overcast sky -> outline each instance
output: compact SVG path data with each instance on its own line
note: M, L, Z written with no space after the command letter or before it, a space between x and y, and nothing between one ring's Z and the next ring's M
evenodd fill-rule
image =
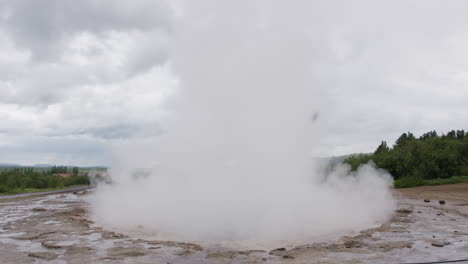
M246 60L264 60L277 66L272 74L285 75L294 70L295 60L309 71L308 85L322 94L324 103L312 107L320 113L326 132L318 147L322 156L373 151L382 139L392 144L401 133L409 130L417 135L432 130L443 132L453 129L468 129L468 28L468 1L373 1L191 1L190 6L183 1L125 0L0 0L0 162L17 163L28 165L39 163L81 165L109 165L112 159L111 147L136 138L155 137L165 132L159 121L167 114L163 102L176 95L181 83L196 80L198 75L190 76L181 65L184 61L203 72L207 63L229 63L237 57ZM265 48L281 55L270 61L265 56ZM245 38L263 45L246 45ZM227 52L236 56L224 56Z

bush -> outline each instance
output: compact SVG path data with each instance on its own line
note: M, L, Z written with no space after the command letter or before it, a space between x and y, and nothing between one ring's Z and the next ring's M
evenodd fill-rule
M453 182L460 182L461 178L449 180L453 177L459 175L468 175L468 134L463 130L453 130L444 135L439 136L435 131L428 132L417 138L410 132L404 133L398 138L393 146L390 148L384 140L372 154L364 155L355 155L348 158L344 162L350 165L354 171L361 165L367 163L370 159L375 163L377 167L387 170L395 179L395 187L400 188L424 185L437 184L441 184Z
M412 187L425 185L425 183L424 179L417 177L404 177L394 181L394 187L397 188L407 188Z
M90 181L87 175L73 175L67 178L66 178L53 174L58 173L66 172L67 168L63 166L59 167L54 167L48 171L42 169L32 168L11 168L0 171L0 193L16 193L23 192L27 189L37 189L60 188L73 185L89 185ZM76 169L74 171L76 174Z

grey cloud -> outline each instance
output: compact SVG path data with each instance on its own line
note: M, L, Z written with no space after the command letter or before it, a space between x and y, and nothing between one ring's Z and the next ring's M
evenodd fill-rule
M110 156L106 144L91 138L83 137L70 136L62 138L51 138L47 137L31 136L26 139L13 137L17 142L13 145L8 145L0 147L0 156L2 160L8 160L11 162L26 165L32 165L36 163L60 164L73 165L95 165L110 164Z
M104 151L103 145L89 138L81 137L83 138L70 136L59 138L53 138L47 137L35 136L26 140L22 140L14 146L10 146L2 147L2 151L12 151L35 152L41 152L64 153L71 153L94 152Z
M41 1L19 0L17 1L5 1L1 2L2 13L6 13L2 24L13 36L18 45L31 49L35 58L42 59L51 59L60 54L62 42L74 34L82 32L104 33L108 31L150 31L156 29L165 32L169 32L171 27L171 10L168 6L166 1L146 1L142 0L134 1L99 1L85 0L81 1L65 0L51 0Z
M93 138L97 142L118 140L138 136L152 136L161 132L156 115L162 111L159 90L168 84L157 82L155 76L162 75L171 80L181 78L181 88L186 81L192 87L202 87L180 93L190 103L194 98L219 96L229 98L233 109L246 97L235 90L244 85L264 87L268 94L270 87L315 89L322 100L312 100L309 111L321 111L317 123L328 124L324 155L371 151L380 140L394 141L400 133L410 130L417 134L431 130L462 129L468 122L467 112L468 56L468 28L468 1L377 1L369 0L347 1L228 1L184 2L183 8L190 8L195 17L175 17L165 1L21 0L0 0L0 105L17 105L21 107L8 108L8 120L0 113L3 135L46 135L58 141L68 135ZM154 70L163 68L170 64L178 76ZM204 84L213 86L213 90L203 93ZM20 108L33 106L38 110L24 111Z
M6 68L0 75L0 102L12 104L48 106L66 100L72 90L88 85L101 85L124 82L134 76L148 71L152 68L166 64L168 59L168 39L171 35L173 20L172 10L167 1L95 1L89 0L79 1L65 0L27 1L29 0L7 1L0 0L0 40L5 40L0 45L0 49L6 50L5 56L10 60L0 62L0 69Z
M162 134L162 129L156 124L143 124L121 124L94 128L80 129L75 133L83 135L89 135L97 138L112 139L123 139L131 137L140 136L154 136Z

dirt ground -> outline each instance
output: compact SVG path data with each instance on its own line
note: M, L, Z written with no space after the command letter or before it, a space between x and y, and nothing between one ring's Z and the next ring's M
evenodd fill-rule
M87 193L69 194L57 194L32 198L0 201L0 263L193 263L406 263L451 260L468 258L468 224L466 207L468 207L468 183L396 190L394 193L398 204L394 217L388 222L379 227L332 238L325 241L306 244L288 244L274 248L262 247L240 248L221 245L180 241L163 241L120 233L115 230L110 230L92 221L88 215L89 205L84 198ZM445 204L440 204L438 200L444 200Z
M468 182L463 183L432 186L423 186L419 187L398 189L396 193L403 196L403 197L417 199L448 200L455 203L464 204L468 204Z

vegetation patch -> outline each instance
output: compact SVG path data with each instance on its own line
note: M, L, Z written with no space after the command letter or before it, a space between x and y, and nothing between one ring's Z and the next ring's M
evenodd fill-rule
M384 140L373 153L353 155L343 161L350 165L352 170L356 170L358 167L371 161L375 163L377 167L387 170L395 179L394 186L397 188L402 188L426 185L437 185L464 182L468 181L468 176L458 176L461 175L468 175L468 134L463 130L452 130L446 134L438 135L436 131L431 131L423 134L418 139L410 132L402 134L390 148Z
M63 166L55 166L46 170L27 167L5 169L0 172L0 194L11 194L31 192L54 190L79 185L89 185L90 181L87 173L83 173L76 167L70 169Z

